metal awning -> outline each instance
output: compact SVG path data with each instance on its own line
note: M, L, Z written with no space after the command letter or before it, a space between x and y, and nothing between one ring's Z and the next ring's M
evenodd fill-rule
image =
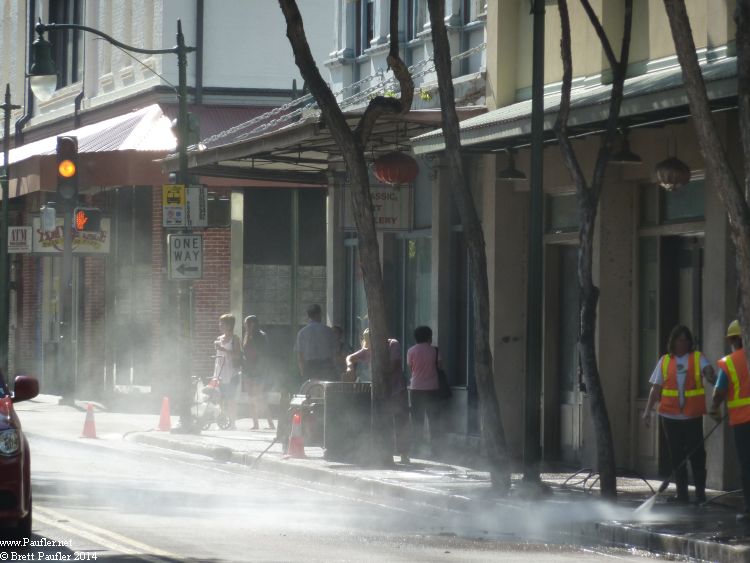
M205 176L282 181L325 186L328 182L327 171L330 165L344 161L339 149L318 110L309 110L293 123L246 138L234 139L218 146L192 147L188 154L188 164L190 173ZM441 118L439 109L419 109L400 115L385 115L380 118L374 128L366 149L367 155L374 158L383 153L408 147L410 138L440 125ZM458 108L460 118L467 119L487 111L484 105ZM350 128L356 127L364 111L363 107L344 113ZM163 161L166 171L173 171L178 168L176 155L171 155Z
M56 189L57 176L56 167L56 137L60 135L76 136L78 140L80 184L82 193L89 187L99 187L129 185L156 185L163 182L164 176L156 160L174 150L177 142L171 130L171 122L159 105L155 104L139 110L38 140L13 149L9 151L10 177L9 187L11 198L38 191L51 191Z
M624 97L620 114L620 123L625 127L637 127L652 123L689 117L690 113L680 66L676 66L627 79L624 85ZM461 144L464 151L486 153L529 144L531 132L531 99L513 104L461 122ZM583 135L602 131L608 115L611 84L599 84L594 86L575 89L572 93L569 126L572 135ZM725 57L717 60L702 62L701 68L713 110L718 110L736 107L737 89L737 57ZM436 130L411 139L414 154L427 154L441 151L445 148L442 131ZM546 139L554 139L552 131L557 115L561 98L560 91L544 96L544 126Z

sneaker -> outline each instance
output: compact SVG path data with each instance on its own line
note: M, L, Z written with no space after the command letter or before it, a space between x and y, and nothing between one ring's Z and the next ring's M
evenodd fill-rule
M707 501L707 499L705 493L696 493L694 503L699 506L704 505Z

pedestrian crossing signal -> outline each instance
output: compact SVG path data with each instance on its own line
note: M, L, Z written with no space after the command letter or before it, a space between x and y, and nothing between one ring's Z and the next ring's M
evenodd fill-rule
M73 221L75 229L80 232L97 232L101 231L102 210L95 208L87 208L79 207L74 209Z

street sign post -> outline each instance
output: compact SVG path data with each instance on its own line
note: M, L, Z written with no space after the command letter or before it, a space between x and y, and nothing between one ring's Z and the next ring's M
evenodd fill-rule
M168 259L168 279L176 281L202 279L203 253L203 240L201 234L170 234L166 237L169 250Z

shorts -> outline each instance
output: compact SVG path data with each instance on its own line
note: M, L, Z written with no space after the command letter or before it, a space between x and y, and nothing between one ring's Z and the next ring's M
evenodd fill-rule
M239 375L233 375L229 382L220 381L219 386L220 393L223 400L230 400L235 398L238 385L239 381Z

